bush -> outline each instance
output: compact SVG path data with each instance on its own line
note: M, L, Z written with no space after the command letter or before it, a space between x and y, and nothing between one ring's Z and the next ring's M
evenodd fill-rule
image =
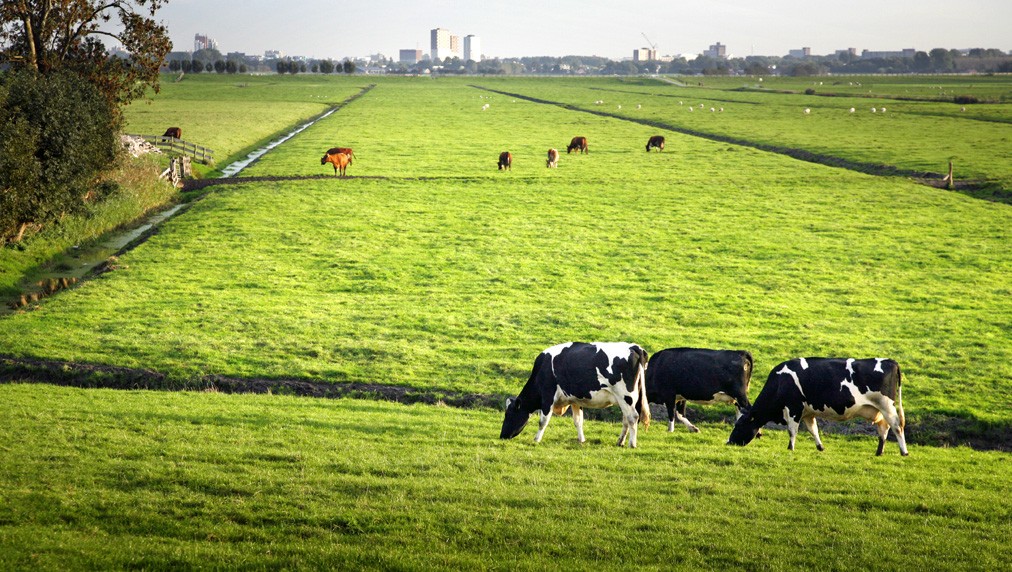
M807 88L804 93L807 95L813 95L817 92L813 89L815 88Z
M117 146L116 137L117 127L114 109L97 88L71 72L59 72L39 77L29 71L3 75L0 93L0 243L17 242L27 229L42 227L83 208L85 197L92 188L100 172L114 163Z
M953 101L958 104L974 104L979 103L978 97L967 95L962 95L960 96L955 96Z

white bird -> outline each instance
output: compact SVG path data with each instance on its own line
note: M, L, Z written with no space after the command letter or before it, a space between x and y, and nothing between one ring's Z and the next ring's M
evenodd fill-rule
M881 112L884 113L886 112L886 108L884 106L882 109L881 107Z
M710 109L711 113L714 112L715 112L715 108L711 107Z
M641 104L637 104L637 109L641 109L642 105L641 107Z
M621 110L622 106L620 104L619 106L618 104L617 109Z
M692 111L693 113L694 109L693 107L689 107L688 109L691 113Z
M877 111L878 110L874 107L872 107L871 110L872 113L876 113Z
M810 108L805 108L804 111L805 114L810 114L811 111Z
M856 111L857 110L853 107L851 108L850 108L849 112L851 113L855 113Z
M723 112L724 110L724 108L722 107L718 109L720 110L718 111Z

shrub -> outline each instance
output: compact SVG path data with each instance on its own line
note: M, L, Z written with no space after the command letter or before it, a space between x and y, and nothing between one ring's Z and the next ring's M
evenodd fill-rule
M954 96L954 102L958 104L975 104L980 102L976 96L967 95Z
M816 93L814 89L815 88L807 88L804 93L807 95L813 95Z
M99 173L115 160L117 123L115 111L109 102L95 86L70 72L58 72L41 77L31 72L18 72L3 76L3 87L0 91L0 243L17 242L28 228L45 226L81 208Z

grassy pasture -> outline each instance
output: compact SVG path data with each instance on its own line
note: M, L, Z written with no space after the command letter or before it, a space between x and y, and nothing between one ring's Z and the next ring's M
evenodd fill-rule
M214 149L216 165L220 168L250 152L254 146L287 131L293 125L323 112L358 92L369 83L363 78L314 77L308 76L287 77L252 75L201 75L186 75L184 80L175 83L174 76L163 76L160 94L149 94L149 99L132 103L125 111L125 131L132 133L160 135L170 126L181 126L184 140Z
M1006 75L981 75L975 76L953 75L837 75L816 77L775 77L763 76L761 83L757 76L735 77L679 78L689 85L701 83L706 87L727 90L743 88L756 88L800 92L810 88L821 94L898 99L915 99L952 101L953 97L963 95L976 96L981 102L1012 102L1012 80Z
M580 447L568 419L554 419L541 445L532 444L530 428L513 442L497 440L500 413L380 402L188 393L121 392L4 384L0 398L0 566L6 570L251 568L326 569L541 569L545 567L668 569L1005 569L1012 554L1010 456L961 448L914 447L910 457L901 458L892 442L883 457L874 457L875 438L825 436L827 450L817 454L810 438L800 438L798 450L788 453L782 431L744 448L725 447L726 426L703 424L701 434L667 433L657 426L642 435L639 450L614 448L617 424L587 421L587 443Z
M946 173L948 161L953 160L957 179L987 181L1005 192L1004 202L1012 186L1012 108L1012 103L961 106L953 103L890 100L887 96L864 98L736 91L703 87L682 87L661 82L588 79L574 80L531 81L524 83L485 81L486 85L587 110L607 112L636 121L644 121L781 148L797 149L864 164L888 166L916 172ZM1006 89L1012 90L1012 81L1002 77ZM887 113L871 112L871 108L887 108ZM593 104L602 99L605 105Z
M244 175L321 175L333 171L317 161L325 149L336 144L357 149L351 178L224 185L121 260L121 269L27 312L0 321L0 337L8 354L156 369L182 381L208 375L372 382L490 394L516 393L538 351L561 340L628 339L652 351L679 345L744 348L756 354L757 388L775 362L799 355L891 356L904 366L908 415L950 415L999 423L1009 421L1003 398L1012 375L1010 208L894 179L868 176L673 133L665 153L644 153L641 146L656 128L492 95L455 80L403 79L387 82L268 155ZM564 155L557 171L544 169L543 152L551 145L562 149L575 134L590 137L591 155ZM514 151L514 171L499 173L493 164L501 149Z

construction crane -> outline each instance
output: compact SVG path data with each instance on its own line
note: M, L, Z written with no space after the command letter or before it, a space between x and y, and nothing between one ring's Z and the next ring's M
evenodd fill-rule
M641 33L646 40L651 49L655 51L657 50L657 45L650 40L645 33Z

